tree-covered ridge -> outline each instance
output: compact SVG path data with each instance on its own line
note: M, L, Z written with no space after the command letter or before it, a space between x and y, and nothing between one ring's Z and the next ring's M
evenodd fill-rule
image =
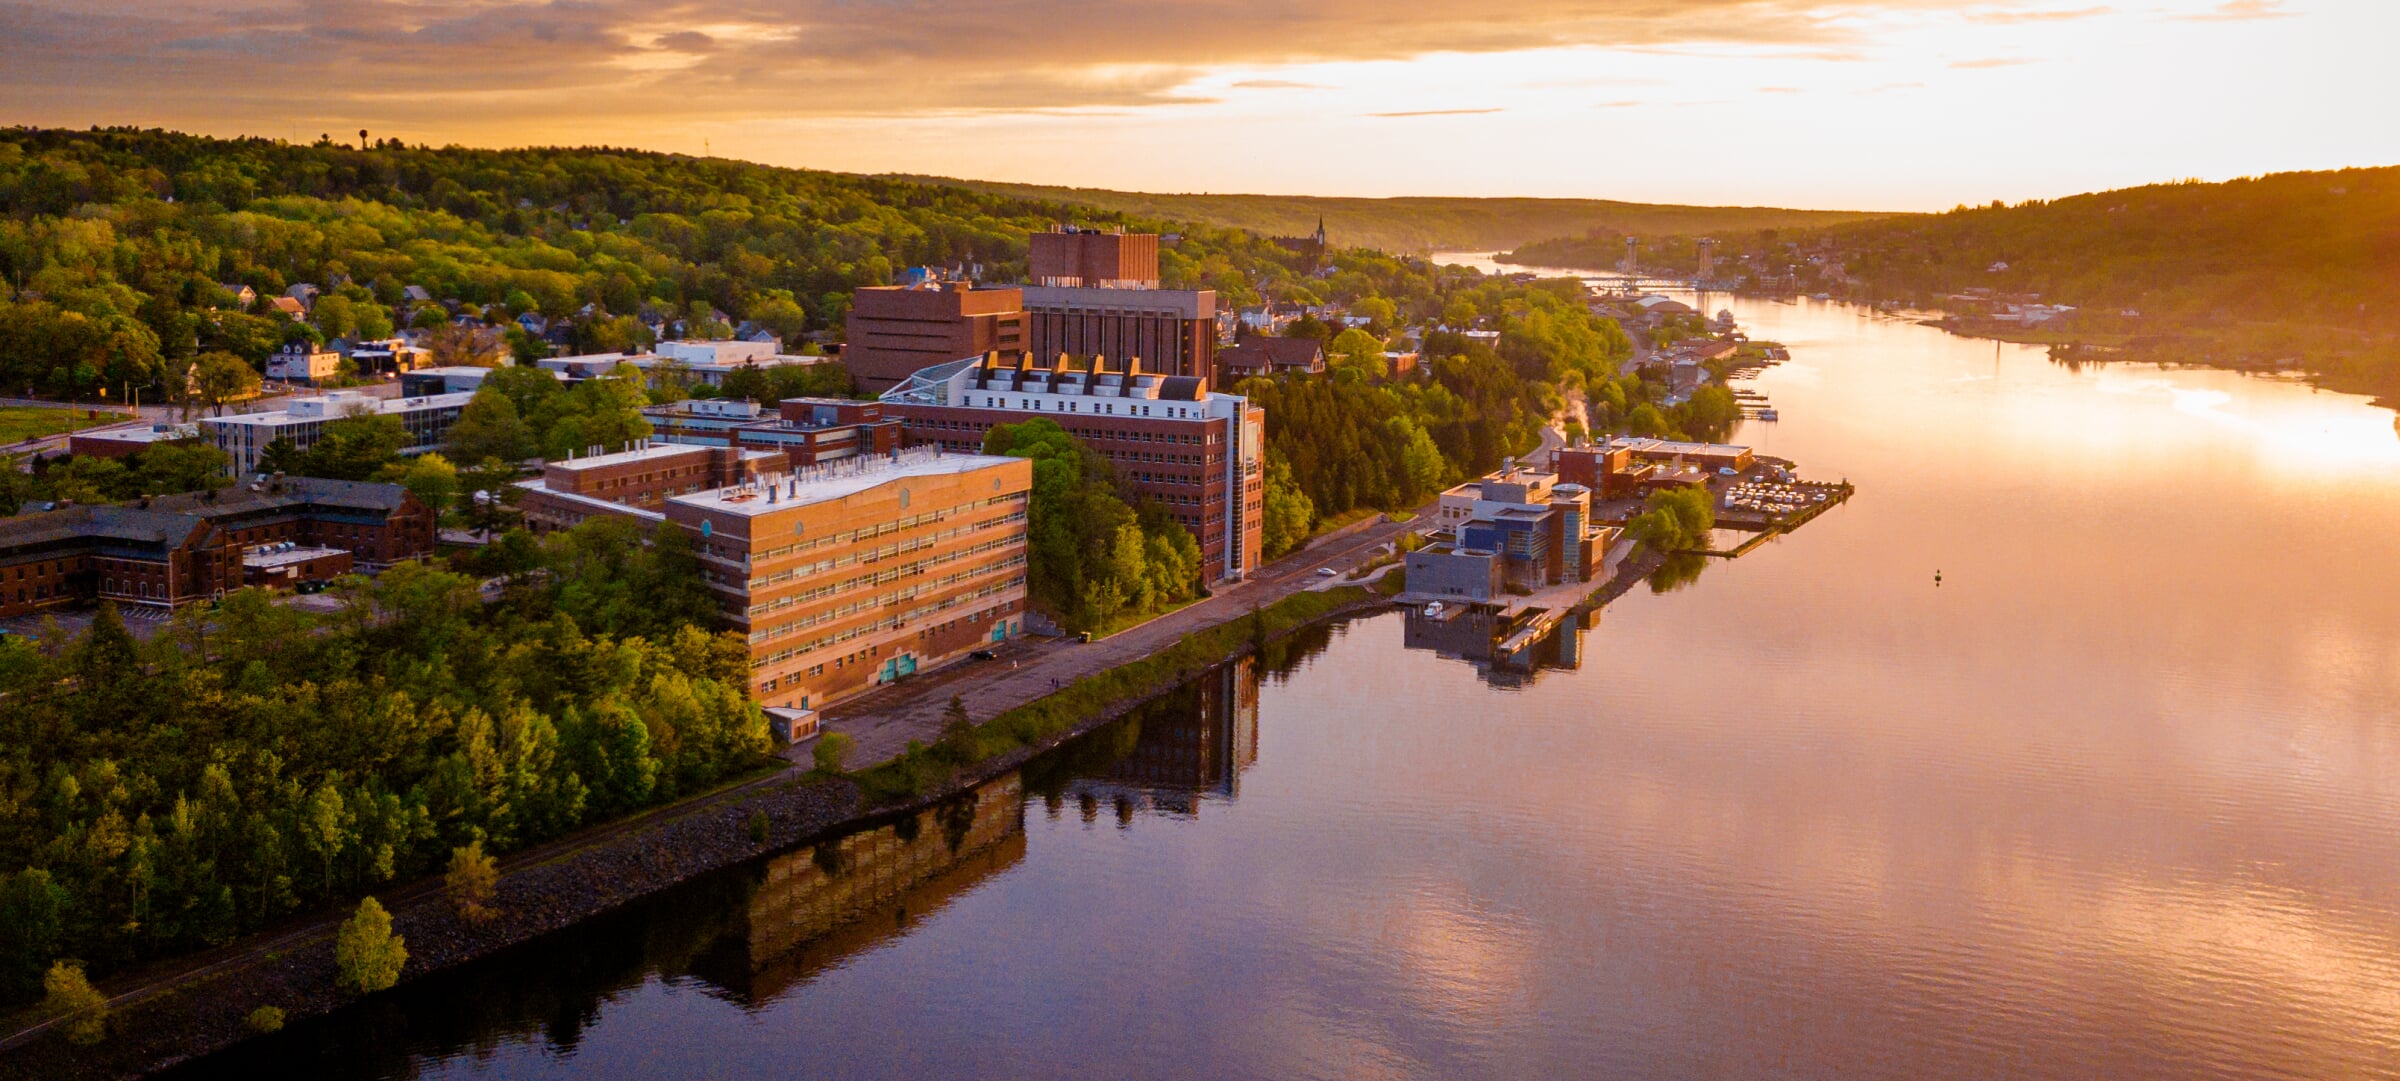
M484 310L562 317L586 308L626 317L650 306L679 315L706 307L794 334L838 324L854 286L886 283L897 265L976 261L1003 271L1022 262L1026 232L1056 217L1022 200L882 180L611 149L509 151L211 139L153 131L79 131L0 130L0 283L0 387L29 386L63 395L130 386L180 394L167 369L209 348L259 360L293 332L289 320L235 311L220 285L246 285L269 298L300 282L322 287L334 305L313 336L388 329L410 286Z
M1764 287L1974 313L1976 306L1951 299L1970 290L1989 290L1997 303L2030 295L2080 309L2034 337L2099 345L2141 358L2248 366L2295 364L2325 373L2337 385L2400 394L2400 167L2277 174L2222 183L2181 182L2022 203L1959 208L1943 214L1894 217L1774 234L1719 235L1718 278L1744 277ZM1510 256L1528 264L1614 267L1623 251L1615 236L1567 237L1524 246ZM1698 263L1689 237L1644 244L1644 266L1687 271Z
M540 542L512 533L485 557L494 569L540 570L487 606L475 579L417 563L344 584L339 615L314 617L253 590L232 594L216 609L184 608L154 643L138 642L107 607L85 635L0 638L0 900L0 1002L33 995L52 960L78 958L98 974L137 960L223 942L296 911L324 906L440 868L453 849L479 839L494 851L517 847L706 786L755 762L768 745L763 718L747 698L747 651L739 637L707 630L716 611L678 530L645 539L631 524L609 519Z
M1424 253L1443 250L1495 251L1544 238L1603 230L1649 236L1808 228L1889 216L1886 212L1797 210L1762 207L1719 207L1648 204L1594 199L1479 197L1410 197L1372 198L1242 194L1148 193L929 177L903 177L908 180L994 194L1092 208L1138 218L1204 223L1269 236L1307 236L1322 219L1332 244L1398 253Z
M2003 205L1956 209L1945 214L1837 227L1802 241L1829 245L1842 254L1847 272L1886 296L1923 296L1975 287L2039 293L2056 302L2188 316L2266 314L2389 329L2400 325L2400 167L2278 174L2214 184L2186 182Z

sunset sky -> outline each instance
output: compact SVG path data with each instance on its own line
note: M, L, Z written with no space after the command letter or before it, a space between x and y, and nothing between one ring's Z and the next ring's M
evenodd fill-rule
M2400 163L2400 128L2385 113L2400 96L2400 5L2388 0L1529 0L1508 4L1444 0L1209 0L1167 6L1094 0L709 0L189 0L0 0L0 122L53 125L126 124L309 140L321 132L488 145L603 143L862 172L893 171L1156 191L1583 196L1665 202L1910 209L2047 196L2186 177L2217 179L2281 170Z

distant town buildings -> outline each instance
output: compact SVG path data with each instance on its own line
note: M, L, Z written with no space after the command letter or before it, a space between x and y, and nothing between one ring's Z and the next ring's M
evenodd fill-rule
M1676 441L1623 435L1598 444L1588 443L1558 448L1552 458L1560 479L1597 491L1604 500L1635 498L1656 490L1705 484L1710 474L1719 469L1748 470L1756 459L1747 446Z
M1324 374L1328 369L1323 341L1307 338L1258 337L1243 338L1239 344L1222 350L1218 355L1220 385L1230 386L1244 378L1288 374Z
M1108 461L1133 490L1165 506L1196 537L1211 580L1241 577L1260 564L1265 413L1242 396L1210 391L1205 380L1186 375L1158 374L1131 360L1091 358L1053 365L994 353L927 368L882 397L886 415L903 421L909 442L958 451L979 450L989 429L1038 417L1049 418Z
M266 379L312 385L336 375L342 358L339 353L307 341L286 343L269 356L265 368Z

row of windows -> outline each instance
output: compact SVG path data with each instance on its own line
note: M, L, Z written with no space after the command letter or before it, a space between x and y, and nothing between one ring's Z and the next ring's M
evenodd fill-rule
M763 668L789 660L841 642L884 631L897 629L906 621L903 617L895 616L888 619L844 630L752 660L752 668ZM1011 590L1023 588L1026 577L1018 575L1009 579L951 599L943 607L952 607Z
M818 575L847 566L873 564L909 552L923 550L965 535L1022 522L1025 516L1020 512L967 527L911 541L906 545L888 545L881 548L852 553L747 579L747 589L754 593L773 585ZM850 587L852 583L874 577L884 577L912 570L910 565L872 575L863 575L808 591L802 598L829 595ZM1013 531L1005 541L993 543L1015 543L1018 539ZM958 556L954 555L922 564L927 566Z
M914 584L905 589L879 596L860 600L770 628L754 629L748 639L754 644L871 609L889 606L964 580L1023 563L1026 557L1020 552L1010 558ZM1005 542L996 542L921 564L925 568L987 554L992 551L1018 546L1014 538ZM876 575L878 581L868 584L887 584L898 579ZM817 600L839 591L815 591ZM778 601L774 608L780 609L791 606ZM862 576L851 583L863 582L868 576Z
M755 565L790 554L859 541L942 521L959 514L992 507L1008 505L1022 507L1026 499L1025 493L1015 493L931 511L841 533L837 533L772 548L758 549L750 553L751 564ZM968 527L969 531L987 528L996 523L1015 520L1011 517L992 520Z
M1072 398L1054 404L1046 398L1016 398L1013 407L1010 399L994 394L984 394L979 402L976 395L967 395L962 405L971 408L992 408L1039 412L1060 412L1170 419L1203 419L1199 408L1173 405L1157 405L1099 400L1089 402ZM1085 404L1091 405L1089 409L1081 408Z
M837 612L820 613L769 629L754 631L748 638L750 645L755 646L813 627L875 609L884 608L929 592L937 592L952 585L997 572L1025 566L1026 557L1021 553L1006 559L952 573L931 581L883 596L845 606ZM938 603L909 610L896 617L899 622L906 622L954 605L957 598L947 598Z

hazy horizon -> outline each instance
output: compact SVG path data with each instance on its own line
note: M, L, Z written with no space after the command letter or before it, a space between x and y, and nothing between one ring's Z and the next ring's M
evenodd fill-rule
M822 169L1160 193L1579 198L1694 205L1920 211L2137 186L2400 162L2400 130L2344 119L2326 103L2400 97L2400 76L2374 54L2400 25L2400 14L2366 0L2182 0L2131 7L2081 0L1687 0L1543 0L1496 11L1445 1L1388 11L1370 3L1140 8L1077 0L1024 0L935 8L806 0L513 2L509 0L220 0L161 9L127 0L29 0L0 10L0 81L16 123L50 126L126 125L304 141L359 132L442 146L611 145Z

